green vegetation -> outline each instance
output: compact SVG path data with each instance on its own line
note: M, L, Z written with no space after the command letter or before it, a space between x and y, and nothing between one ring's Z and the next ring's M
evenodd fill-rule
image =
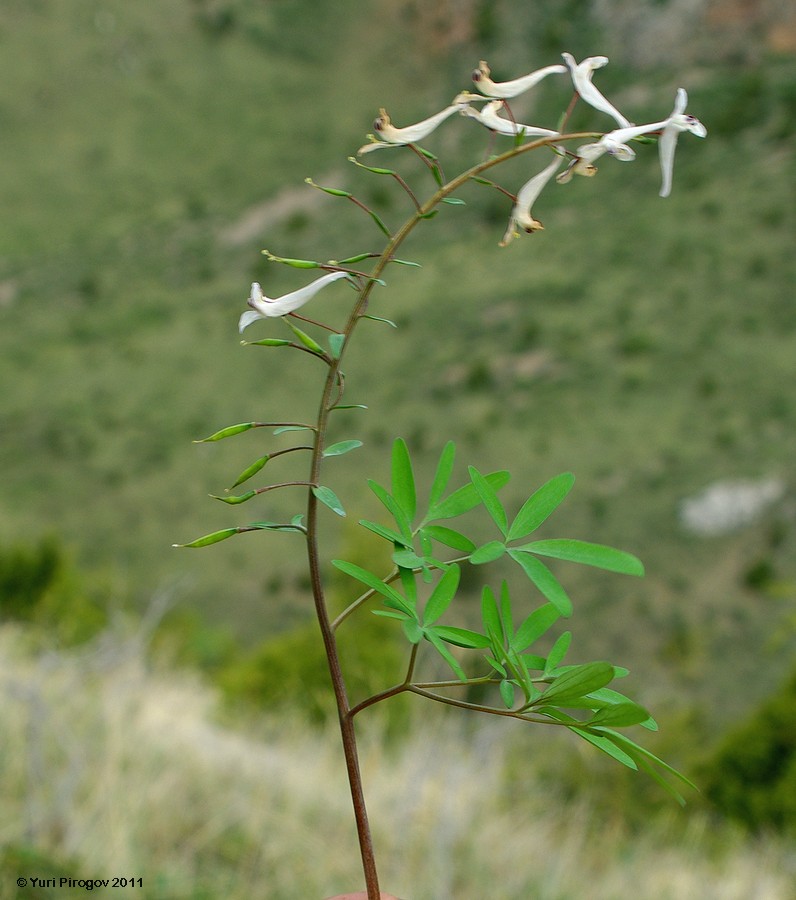
M745 722L731 731L724 739L708 765L704 766L701 779L706 795L720 810L746 825L760 831L774 829L796 833L796 675L794 675Z
M17 877L106 877L123 874L143 877L143 895L154 900L250 900L308 900L351 888L361 878L356 859L339 849L351 836L350 814L339 764L339 737L330 729L307 730L305 723L283 713L251 721L245 730L220 726L216 698L190 674L152 671L141 656L137 634L105 633L101 642L78 650L37 655L20 650L20 627L0 627L0 679L13 689L0 708L0 830L0 900L57 900L65 889L17 892ZM535 761L552 760L599 781L602 771L588 768L598 755L571 756L572 742L559 743L549 736L516 742L517 729L465 727L442 715L431 720L415 704L411 714L424 714L424 728L408 726L404 740L384 744L380 729L364 729L362 749L385 878L403 896L418 900L484 900L498 882L505 898L545 897L554 900L584 896L607 900L628 895L661 898L716 896L728 900L790 900L794 874L791 847L775 837L753 842L732 827L669 804L667 817L647 818L643 829L629 826L622 815L583 795L568 800Z
M309 610L301 558L291 565L289 535L250 536L186 558L169 545L247 518L203 495L223 493L229 472L285 445L255 432L221 454L213 444L190 444L227 423L278 412L280 396L312 396L307 381L286 381L278 355L239 346L236 323L252 279L278 292L296 287L289 270L256 258L258 250L324 260L375 240L373 223L350 206L303 185L303 179L360 190L392 222L405 214L399 199L365 181L345 159L362 142L381 101L400 124L448 102L482 54L507 78L554 54L600 43L597 24L572 14L572 3L544 3L542 28L531 28L532 14L509 27L495 4L477 3L476 41L426 43L419 3L412 19L391 11L383 32L354 0L335 3L169 0L151 7L114 0L94 4L10 0L0 12L0 119L6 163L0 169L0 356L3 501L0 507L0 602L4 617L62 626L60 644L83 640L105 624L109 606L144 608L159 590L175 591L182 606L158 641L213 673L235 695L267 699L255 678L260 654L281 654L279 640L305 640ZM550 190L538 211L547 229L500 252L494 246L508 214L507 200L473 187L462 194L470 209L450 206L439 225L409 246L423 269L398 269L372 311L396 321L404 336L374 321L347 363L391 411L391 428L369 424L366 410L353 410L364 445L333 486L354 520L381 516L362 475L384 481L386 452L395 436L404 435L427 486L441 448L428 438L438 421L481 472L508 465L516 475L507 504L560 471L576 471L580 491L545 537L592 535L641 556L649 574L640 585L566 572L567 586L579 599L577 644L585 658L610 657L646 675L633 694L655 708L672 745L651 747L686 771L711 734L743 718L781 684L793 666L796 522L786 501L740 532L701 539L682 529L677 504L719 478L777 476L791 482L796 451L796 401L791 390L796 341L792 123L796 114L796 68L791 58L763 56L759 65L701 66L689 86L690 104L711 135L698 154L680 146L672 198L638 203L637 190L657 191L655 162L637 163L630 174L606 158L596 178ZM635 97L632 72L613 58L604 82L629 110L658 107L667 115L677 84L662 70L652 97ZM555 111L543 91L535 108L516 112L546 121ZM268 498L262 517L293 515L289 502ZM241 846L231 826L226 853L236 860ZM432 367L451 388L428 389ZM557 784L584 786L557 770ZM269 462L291 477L291 460ZM261 336L286 336L275 322ZM465 366L452 348L469 347ZM394 153L390 165L415 165Z

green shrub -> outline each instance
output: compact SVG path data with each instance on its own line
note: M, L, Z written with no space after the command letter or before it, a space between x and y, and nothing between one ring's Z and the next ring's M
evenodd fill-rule
M728 733L698 779L707 798L723 812L755 830L770 828L796 833L796 672L781 689L764 703L744 724Z
M83 642L98 633L108 622L104 592L98 587L91 585L72 568L60 543L54 538L46 536L33 545L19 545L0 549L0 620L13 620L29 622L44 629L60 643L70 645Z

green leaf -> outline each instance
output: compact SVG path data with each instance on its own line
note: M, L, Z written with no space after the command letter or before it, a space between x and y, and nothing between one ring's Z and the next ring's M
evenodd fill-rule
M340 405L336 405L330 408L330 411L337 410L365 409L369 409L366 405L360 404L342 404Z
M269 261L285 264L291 267L302 269L309 269L320 268L321 264L315 261L290 258L284 258L276 256L266 249L260 252L266 256Z
M210 495L211 499L216 499L231 505L235 505L243 503L255 496L258 492L254 490L251 490L241 495L236 496L232 495L223 496L215 495Z
M438 504L448 485L453 469L456 449L453 441L448 441L441 452L435 473L434 479L429 494L429 507L433 507Z
M517 631L512 642L512 646L517 652L521 652L537 641L560 617L560 612L551 602L537 609L526 618Z
M467 680L466 674L459 663L440 638L436 628L429 628L425 630L424 635L446 661L457 676L462 682Z
M360 520L359 524L381 537L393 543L405 546L411 549L411 542L409 541L396 531L380 524L366 520Z
M289 318L285 318L284 320L302 344L312 352L322 356L324 355L323 348L310 336L291 322Z
M368 486L394 518L399 529L406 539L411 543L412 537L412 533L411 524L406 516L404 512L389 492L383 487L371 479L368 479Z
M407 638L412 644L417 644L424 638L424 633L422 628L415 618L409 618L402 622L402 627Z
M499 691L502 699L507 709L511 709L514 704L514 684L510 681L505 679L500 682Z
M566 706L566 700L582 697L592 691L604 687L612 681L614 677L613 666L606 662L595 662L577 666L554 679L543 693L540 703Z
M398 325L396 323L389 319L368 314L366 315L362 315L361 318L368 319L375 321L384 323L389 325L394 328L398 329Z
M598 726L591 732L575 728L571 729L624 764L634 769L641 768L661 786L675 798L680 805L685 806L686 800L680 793L653 768L653 764L661 766L664 770L694 790L699 790L688 778L644 748L634 742L625 735ZM611 752L607 744L598 743L598 740L607 742L615 748L615 752ZM630 764L625 759L630 759ZM616 754L621 754L623 758Z
M644 758L638 758L638 765L664 789L673 796L681 807L685 807L687 802L680 792L660 775ZM697 790L696 786L686 779L693 788ZM679 777L684 777L678 772L674 773Z
M501 585L501 591L499 608L500 618L503 633L507 640L509 651L512 651L512 638L514 633L513 626L513 620L510 595L507 582L504 580Z
M484 586L482 594L482 603L481 607L483 624L486 633L491 637L496 651L499 647L502 651L503 634L496 600L492 591L488 586Z
M417 555L411 547L406 547L403 549L398 549L392 554L392 558L396 565L403 569L407 569L412 570L422 568L425 563L425 559Z
M560 664L564 658L569 648L571 642L572 636L571 632L564 632L556 641L548 654L544 672L546 676L554 671Z
M259 423L251 422L233 425L226 427L203 439L193 441L193 443L200 443L217 441L242 433L256 427Z
M294 517L289 524L268 521L252 523L246 526L246 530L253 529L281 532L307 531L299 522L303 516L299 515Z
M366 252L338 261L329 261L329 265L338 265L342 266L355 264L369 258L370 258L377 254Z
M399 438L393 442L392 459L392 496L404 513L410 523L414 518L416 511L416 493L414 476L407 446L403 439Z
M448 568L437 583L428 599L424 610L423 619L423 626L433 625L444 613L452 601L458 588L460 577L460 567L454 564Z
M250 466L243 470L234 483L230 488L235 488L246 481L262 469L270 459L270 453L254 461Z
M343 346L345 342L345 334L333 333L329 335L328 341L332 358L336 360L340 358Z
M336 443L326 448L323 453L323 457L330 457L342 455L360 447L363 445L362 441L356 440L348 440Z
M405 612L410 615L414 614L413 609L403 596L390 585L386 583L375 574L355 564L342 560L332 560L332 565L339 570L361 582L373 590L382 595L391 607Z
M387 168L370 166L362 163L354 157L348 157L348 161L351 162L357 166L378 175L387 175L394 176L398 174L395 171Z
M286 425L275 428L273 432L275 436L285 433L302 431L313 430L310 426L302 425Z
M450 197L442 198L442 202L451 205L458 205L462 206L466 205L465 201L458 198Z
M591 732L581 727L567 726L575 733L605 753L624 765L633 770L637 770L638 766L631 756L620 748L606 735Z
M515 540L531 533L537 529L563 501L571 489L574 483L574 476L570 473L564 473L551 479L536 491L521 507L510 528L508 535L508 540Z
M603 688L590 693L589 698L594 703L592 709L605 708L625 703L634 703L630 699L621 693L610 688ZM643 727L653 732L658 730L658 726L656 720L649 715L645 719L638 723ZM621 677L620 673L622 670L615 666L615 677Z
M428 525L423 527L420 531L421 539L424 534L434 540L448 547L467 553L471 553L475 550L476 546L469 538L457 531L443 526Z
M602 545L578 540L564 539L552 539L533 542L514 549L528 551L537 554L592 566L619 573L640 576L644 575L644 567L640 560L632 554Z
M491 646L491 642L488 637L477 632L452 626L434 626L433 630L442 640L460 647L471 649L479 649Z
M400 265L419 268L422 267L419 263L412 261L405 260L393 257L389 261Z
M567 618L571 616L573 610L571 601L566 592L552 573L544 564L529 553L509 548L508 553L513 560L518 563L528 577L541 592L556 608L560 615Z
M463 486L452 493L444 500L431 507L425 521L431 521L457 517L471 510L480 504L481 499L473 483ZM485 479L493 489L498 489L508 483L511 477L508 471L498 471L485 476Z
M468 470L472 482L480 498L488 512L502 534L506 537L508 533L507 516L502 504L499 499L495 490L484 476L474 467L470 466Z
M504 666L491 656L485 655L484 659L501 677L506 678L508 674Z
M338 515L342 517L346 516L345 510L334 492L330 488L323 486L313 486L312 492L318 500L329 508Z
M262 346L273 347L292 346L292 342L284 339L270 338L267 338L254 341L241 341L241 345L246 346Z
M309 177L304 179L305 183L317 188L330 195L347 198L353 197L352 196L351 192L343 190L325 187L317 184Z
M417 588L416 579L413 571L405 568L399 568L399 575L404 592L406 598L410 608L414 612L417 606Z
M385 224L375 211L368 208L365 211L369 214L375 223L379 228L385 235L387 237L391 239L392 236L389 230Z
M596 725L618 727L627 727L641 723L649 719L649 712L639 705L631 701L600 708L587 723L590 727Z
M203 536L190 542L182 544L173 544L172 546L176 548L197 548L207 546L224 540L240 532L237 527L223 529Z
M654 763L678 779L685 785L695 790L699 790L695 784L684 775L645 748L637 744L626 735L607 729L603 729L616 743L624 748L652 775L666 788L679 797L676 791L667 783L654 774L648 763ZM599 731L603 731L602 727L598 729Z
M530 669L541 671L544 667L546 662L545 658L536 654L527 653L523 653L522 656L525 666Z
M470 556L469 562L474 565L479 565L488 563L496 560L503 556L506 551L505 544L499 541L491 541L475 550Z
M412 617L403 612L392 610L384 610L378 609L376 610L371 610L372 614L377 616L396 619L402 621L413 618Z

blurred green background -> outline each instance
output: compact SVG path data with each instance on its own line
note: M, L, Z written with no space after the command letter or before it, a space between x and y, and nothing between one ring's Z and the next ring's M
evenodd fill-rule
M562 50L612 59L594 79L633 122L656 121L668 115L677 86L688 88L690 112L706 123L708 140L680 137L672 197L661 201L655 148L641 147L632 167L604 158L597 177L547 189L534 209L546 230L498 249L510 207L506 198L474 186L411 239L405 252L424 268L394 270L370 311L396 321L398 331L366 322L347 361L348 399L370 409L340 415L334 439L359 438L364 448L329 464L330 482L350 512L346 524L328 521L328 553L360 561L375 548L355 520L379 517L364 478L386 479L392 438L407 439L425 485L446 439L458 443L461 482L468 464L514 473L504 495L509 508L558 471L574 471L577 487L547 532L617 545L642 557L649 573L642 582L561 569L560 576L575 600L574 652L630 666L633 695L660 715L666 757L721 782L716 746L731 754L733 730L788 682L796 644L796 394L794 122L796 118L796 19L783 5L733 2L511 2L379 0L163 0L156 4L4 0L0 8L0 380L0 612L40 630L37 645L73 646L96 634L120 612L134 618L169 597L154 644L174 662L197 665L234 699L277 706L286 693L269 676L275 668L298 687L315 677L314 627L301 546L291 535L247 535L203 551L175 551L170 545L231 524L294 515L294 496L268 494L255 512L211 502L255 457L290 444L261 430L221 444L191 444L228 423L312 416L322 373L308 360L240 345L236 325L253 279L272 297L303 284L299 273L266 261L259 251L324 260L379 248L380 233L353 206L304 186L304 178L353 191L396 227L409 211L405 196L348 163L381 106L402 126L446 106L482 58L500 81L557 61ZM454 118L427 141L450 173L487 153L487 133ZM519 121L554 126L570 95L550 79L513 107ZM793 727L768 742L769 783L796 771ZM694 526L684 505L718 484L723 490L716 528ZM428 173L408 152L387 149L368 161L398 167L420 190L433 189ZM794 824L794 810L758 813L723 797L724 809L757 826ZM605 118L580 105L572 125L604 130ZM330 320L345 311L345 291L319 296ZM513 190L527 177L523 158L497 179ZM303 477L298 459L283 458L277 478ZM377 679L399 652L390 644ZM275 321L257 333L283 336ZM313 688L312 715L325 707Z

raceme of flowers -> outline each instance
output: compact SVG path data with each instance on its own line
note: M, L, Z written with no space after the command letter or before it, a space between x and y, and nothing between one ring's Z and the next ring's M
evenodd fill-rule
M544 168L530 177L518 191L500 247L506 246L523 231L527 233L543 230L543 224L532 215L532 206L554 175L557 183L566 184L574 175L593 176L597 171L595 161L606 154L624 162L632 161L636 154L629 142L644 136L657 135L661 175L660 197L667 197L671 193L674 158L679 134L687 131L701 138L707 137L707 130L699 120L685 112L688 98L684 88L677 89L674 108L667 118L644 125L635 125L618 110L593 83L594 74L610 62L606 56L587 57L578 63L570 53L562 53L564 64L549 65L517 78L503 82L493 82L489 65L482 60L472 74L472 81L478 92L464 91L457 94L449 105L437 113L412 125L396 128L385 110L381 109L368 143L358 149L358 156L383 148L413 145L424 140L444 122L457 114L475 120L494 134L513 137L515 141L524 139L547 140L555 158ZM573 151L554 140L562 135L553 129L516 122L507 101L530 90L549 76L568 76L577 98L613 119L617 127ZM345 272L334 270L302 288L275 299L265 297L259 284L253 283L248 301L249 309L240 316L239 328L241 332L257 319L288 315L302 306L326 285L346 276ZM565 158L570 162L564 171L555 175ZM473 105L479 102L485 104L479 109Z

